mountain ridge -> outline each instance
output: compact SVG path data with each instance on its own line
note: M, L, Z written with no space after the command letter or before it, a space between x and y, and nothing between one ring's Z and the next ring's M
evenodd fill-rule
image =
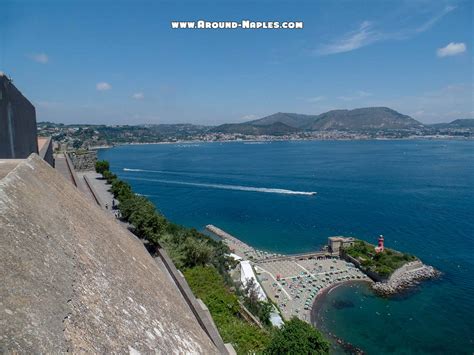
M446 123L442 123L430 124L429 126L437 128L474 128L474 118L465 118L461 119L456 119L450 122Z
M261 134L264 130L268 134L272 134L272 127L278 127L280 135L286 125L286 131L294 131L292 132L342 130L351 131L389 129L398 129L423 128L425 125L409 116L400 113L387 107L368 107L366 108L358 108L350 110L346 109L333 110L316 115L279 112L259 119L241 123L231 124L226 124L215 127L210 131L224 133L237 133L248 134L253 131Z

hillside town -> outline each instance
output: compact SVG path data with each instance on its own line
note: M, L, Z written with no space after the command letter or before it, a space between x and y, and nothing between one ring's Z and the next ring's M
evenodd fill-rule
M216 132L214 128L209 126L200 126L188 124L158 125L108 125L62 124L47 122L38 122L38 136L50 136L62 147L68 149L76 149L83 148L87 149L124 144L138 144L188 142L215 142L238 141L254 141L258 142L275 141L306 140L359 140L382 139L474 139L474 126L469 122L474 120L465 120L470 124L462 125L435 125L406 129L350 130L331 130L295 132L286 134L249 134Z

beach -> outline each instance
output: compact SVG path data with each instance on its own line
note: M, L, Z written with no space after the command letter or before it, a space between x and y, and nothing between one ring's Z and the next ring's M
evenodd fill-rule
M288 320L294 316L311 324L311 313L315 303L321 300L320 296L335 286L341 284L357 280L371 282L368 277L352 264L326 251L316 251L312 253L288 255L273 253L256 249L241 241L237 238L217 227L212 225L207 225L206 229L221 238L231 251L231 255L237 260L250 261L259 283L267 296L279 309L283 319Z

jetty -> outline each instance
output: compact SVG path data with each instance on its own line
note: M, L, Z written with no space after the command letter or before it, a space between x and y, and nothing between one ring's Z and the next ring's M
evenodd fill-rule
M372 285L373 290L378 294L382 296L389 296L395 294L419 284L421 281L438 277L441 273L433 267L422 263L421 261L417 260L404 265L398 269L384 282L377 282Z
M235 271L240 273L241 263L245 263L245 268L249 263L255 272L257 280L268 298L277 305L282 316L286 320L296 317L310 323L312 306L319 295L338 284L350 281L360 281L373 282L366 275L353 264L339 257L339 253L335 253L329 249L307 253L288 255L268 252L254 248L219 228L209 224L206 229L222 239L231 251L231 256L240 262Z

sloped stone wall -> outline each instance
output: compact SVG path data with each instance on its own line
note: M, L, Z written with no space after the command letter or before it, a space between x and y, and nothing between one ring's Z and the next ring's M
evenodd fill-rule
M95 164L97 160L97 153L94 149L94 151L79 152L69 152L68 154L73 164L75 170L80 171L95 171Z
M185 301L166 273L159 267L140 242L111 216L90 201L56 171L35 154L21 162L0 181L0 268L2 275L0 286L0 348L2 352L39 353L62 353L66 351L88 353L185 353L214 354L219 352L201 327Z

